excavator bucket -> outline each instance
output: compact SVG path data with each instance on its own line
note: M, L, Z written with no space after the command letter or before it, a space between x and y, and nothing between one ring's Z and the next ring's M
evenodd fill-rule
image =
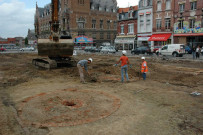
M38 55L40 56L57 57L71 57L73 55L73 51L74 47L73 39L59 39L59 41L57 42L53 41L49 39L38 39Z

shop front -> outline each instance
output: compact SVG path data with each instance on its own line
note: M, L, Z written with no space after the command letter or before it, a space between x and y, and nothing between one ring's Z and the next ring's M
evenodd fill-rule
M138 34L138 36L137 43L138 47L143 46L151 47L151 46L153 43L154 42L148 41L149 39L152 35L153 34Z
M167 44L171 44L172 40L172 36L171 35L173 34L169 33L161 33L157 34L153 34L148 40L149 41L154 41L154 46L162 46Z
M89 38L86 36L77 36L76 38L75 36L74 44L74 48L81 49L83 49L87 46L94 46L93 38Z
M193 33L189 34L174 34L174 39L176 43L179 43L187 45L191 47L194 46L201 46L202 48L203 44L203 33Z
M117 36L115 40L115 46L117 50L131 50L135 48L136 46L135 42L136 40L136 35L130 35L128 36Z
M178 22L174 23L174 43L180 44L184 44L190 46L190 47L195 46L203 46L203 27L202 22L197 20L193 25L188 21L182 21L182 28L178 27L180 26L180 22ZM190 21L192 19L195 19L195 17L189 17Z

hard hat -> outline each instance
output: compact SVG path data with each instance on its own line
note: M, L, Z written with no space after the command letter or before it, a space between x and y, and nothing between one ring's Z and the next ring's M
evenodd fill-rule
M122 54L126 55L128 53L124 50L123 49Z
M94 61L92 60L94 59L90 58L87 60L92 62L91 63Z
M142 57L140 58L145 60L145 57Z

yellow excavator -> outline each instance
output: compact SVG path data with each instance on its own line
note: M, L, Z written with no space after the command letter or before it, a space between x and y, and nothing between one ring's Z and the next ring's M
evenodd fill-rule
M74 48L74 42L71 36L65 35L60 35L59 28L59 14L58 16L59 8L59 0L52 0L51 4L52 6L52 21L50 22L51 26L51 31L49 39L38 39L38 54L39 56L43 56L45 58L37 58L32 60L32 64L36 66L37 67L41 67L49 69L56 68L60 66L69 65L74 66L72 65L76 65L76 63L73 59L72 57Z

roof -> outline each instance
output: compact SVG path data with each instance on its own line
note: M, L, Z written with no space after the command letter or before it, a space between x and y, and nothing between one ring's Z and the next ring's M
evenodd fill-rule
M138 10L138 6L133 6L125 8L120 8L118 9L118 13L127 12L131 9L129 8L133 8L134 11Z

